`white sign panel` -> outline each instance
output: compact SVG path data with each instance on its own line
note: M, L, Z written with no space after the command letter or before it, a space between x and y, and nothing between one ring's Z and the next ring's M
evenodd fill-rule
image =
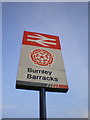
M65 70L62 56L60 43L59 38L58 36L51 35L39 33L33 32L24 31L23 39L22 43L22 47L21 52L19 65L18 70L16 85L16 88L23 89L29 89L38 90L42 87L44 87L46 90L47 91L67 92L68 88L68 86L66 78Z

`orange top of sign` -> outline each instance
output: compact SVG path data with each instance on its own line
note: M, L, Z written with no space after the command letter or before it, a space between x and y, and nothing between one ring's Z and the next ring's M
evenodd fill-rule
M37 46L42 47L54 49L60 49L61 51L61 45L60 44L59 37L57 36L45 34L41 33L33 32L24 31L23 39L22 44L27 45Z

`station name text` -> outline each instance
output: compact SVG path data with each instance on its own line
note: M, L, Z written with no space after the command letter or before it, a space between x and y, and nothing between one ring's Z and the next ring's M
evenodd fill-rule
M53 81L58 82L58 78L52 76L52 71L45 70L41 70L30 68L28 68L27 71L28 72L27 75L27 79L41 80ZM36 75L39 74L41 75Z

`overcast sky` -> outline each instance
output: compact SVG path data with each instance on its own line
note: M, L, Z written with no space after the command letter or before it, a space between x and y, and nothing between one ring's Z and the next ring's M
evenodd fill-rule
M8 3L3 3L3 9L2 14L3 22L2 26L3 38L3 81L2 79L3 86L2 84L3 90L3 109L2 116L6 118L11 118L9 117L18 118L22 117L31 118L35 118L39 117L39 92L37 91L25 90L21 90L15 89L16 79L20 54L22 40L23 32L24 31L40 32L48 34L53 34L59 36L61 41L62 51L64 62L67 78L69 86L69 91L66 93L59 93L53 92L55 93L48 92L46 93L47 101L47 117L52 118L76 118L87 117L88 111L88 56L88 3L53 3L42 3L24 2L10 3L6 2Z

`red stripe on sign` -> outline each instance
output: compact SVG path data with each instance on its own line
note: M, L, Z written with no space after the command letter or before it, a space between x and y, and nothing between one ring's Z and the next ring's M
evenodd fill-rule
M69 85L59 85L59 88L66 88L67 90L68 86Z
M68 87L68 85L65 85L53 84L52 87L59 88L63 88L67 89Z
M42 47L56 49L60 49L61 51L61 45L60 44L59 37L57 36L45 34L33 32L24 31L23 39L22 44L27 45L37 46Z

